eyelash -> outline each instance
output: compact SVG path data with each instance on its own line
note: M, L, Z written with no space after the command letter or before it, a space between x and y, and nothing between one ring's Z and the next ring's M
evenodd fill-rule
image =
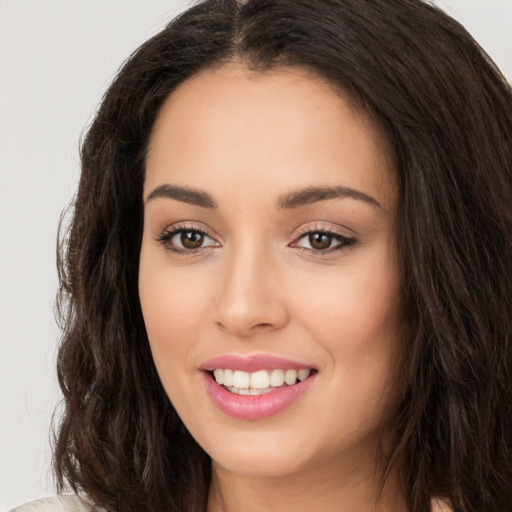
M304 228L299 231L299 236L290 245L297 248L302 252L306 252L318 256L320 256L351 248L357 241L355 238L347 236L337 232L326 229L324 227L314 228ZM211 240L215 240L203 230L196 227L184 225L178 225L170 229L165 229L160 235L156 237L156 241L162 244L167 251L184 256L194 256L207 249L213 245L191 249L181 248L171 245L171 240L181 233L194 233ZM336 246L325 249L317 249L305 247L298 247L296 244L304 238L315 234L319 234L330 237L334 241L339 242Z
M177 235L181 233L195 233L212 240L214 239L204 231L196 227L184 225L178 225L170 229L166 228L156 239L156 241L162 244L167 251L185 256L193 256L203 251L209 247L200 247L196 249L177 248L171 244L171 240Z
M319 234L331 237L332 241L336 241L339 243L333 247L330 247L326 249L316 249L304 247L298 247L303 252L307 252L314 255L320 256L348 249L352 247L357 242L356 238L341 234L341 233L327 229L323 227L316 227L312 229L309 227L299 230L299 236L291 244L296 244L301 240L308 236Z

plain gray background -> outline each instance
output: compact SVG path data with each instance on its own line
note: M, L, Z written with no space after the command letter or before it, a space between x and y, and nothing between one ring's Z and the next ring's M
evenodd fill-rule
M56 346L59 334L53 318L53 306L57 283L55 264L55 246L59 216L72 198L78 179L78 145L81 134L90 121L101 96L119 66L133 50L191 2L182 0L0 0L0 404L0 511L29 500L54 494L50 468L49 427L52 413L59 399L54 373ZM512 81L512 0L437 0L438 4L462 22L498 64L508 79Z

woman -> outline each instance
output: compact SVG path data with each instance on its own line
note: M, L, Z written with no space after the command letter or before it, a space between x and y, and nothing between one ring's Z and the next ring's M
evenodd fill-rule
M67 486L86 497L69 505L119 511L343 510L424 512L446 506L457 512L507 511L512 505L511 259L512 227L512 96L510 87L471 38L455 21L421 0L209 0L191 8L145 44L127 62L108 91L82 147L82 173L70 230L61 251L61 303L64 332L57 368L67 407L55 443L55 468L61 492Z

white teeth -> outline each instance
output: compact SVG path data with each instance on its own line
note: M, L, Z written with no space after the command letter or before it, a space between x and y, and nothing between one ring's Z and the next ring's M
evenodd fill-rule
M285 370L281 369L265 370L261 370L251 373L239 370L223 369L214 369L213 374L216 382L233 392L246 395L256 395L271 391L284 385L293 385L308 378L311 374L311 369L303 369L297 370L291 369Z
M236 394L247 395L253 395L253 396L265 394L274 391L274 388L268 387L270 388L264 389L239 389L235 387L228 387L225 389L227 389L231 392Z
M250 374L247 372L236 370L233 375L233 387L235 387L239 389L248 389L250 386Z
M213 372L216 382L221 385L224 384L224 370L220 369L217 369Z
M267 370L261 370L250 374L250 387L253 389L264 389L268 388L270 383L270 379L269 374Z
M309 369L302 369L297 372L297 376L299 381L302 381L309 377L311 370Z
M285 380L286 384L291 385L295 384L297 380L297 371L292 369L288 369L285 374Z
M223 384L226 386L233 386L233 370L229 369L224 369L223 372Z
M271 371L270 378L270 385L273 387L278 387L283 386L285 379L285 374L284 370L278 369L276 369Z

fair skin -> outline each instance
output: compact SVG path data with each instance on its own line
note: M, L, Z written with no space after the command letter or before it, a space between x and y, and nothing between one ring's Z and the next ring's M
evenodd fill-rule
M189 431L212 459L212 479L207 512L232 511L407 511L392 474L377 504L379 481L376 452L379 432L386 438L386 426L397 403L393 387L397 356L398 273L394 237L396 186L388 147L371 122L328 85L298 69L255 73L236 63L204 71L180 85L163 106L151 136L144 187L145 217L140 261L139 292L146 327L156 367L169 398ZM230 355L240 360L262 355L266 358L283 358L306 370L305 387L286 407L268 413L256 395L231 401L233 393L213 380L213 367L205 369L205 361ZM237 416L238 403L249 404L254 417ZM226 413L212 397L212 393L234 403ZM329 193L311 193L311 189L329 189Z

